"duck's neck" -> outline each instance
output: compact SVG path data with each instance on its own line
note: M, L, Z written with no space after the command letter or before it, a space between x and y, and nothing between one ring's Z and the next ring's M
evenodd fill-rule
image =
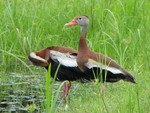
M79 50L84 50L88 49L88 47L86 41L86 34L88 26L81 26L81 33L79 42L79 46L78 50L81 51Z

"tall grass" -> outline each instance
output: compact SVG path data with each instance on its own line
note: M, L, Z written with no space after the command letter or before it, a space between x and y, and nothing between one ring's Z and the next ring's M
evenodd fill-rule
M50 77L51 73L50 75L51 71L51 65L50 63L47 74L46 75L46 112L48 113L50 110L51 104L52 92L51 94L52 90L50 90Z
M38 94L43 97L43 99L47 98L47 110L48 112L49 105L52 104L55 112L81 113L98 112L104 113L109 112L126 113L124 112L137 113L148 113L150 110L150 92L149 94L150 88L150 47L149 43L150 41L150 16L149 14L150 0L127 0L123 1L119 0L81 0L50 0L52 1L44 0L43 1L37 0L1 0L0 3L0 71L0 84L24 81L29 79L22 77L22 79L14 79L7 76L11 73L18 73L36 75L32 78L35 84L40 87ZM133 85L125 82L120 82L113 84L108 83L105 95L102 100L99 94L100 88L100 84L90 83L83 84L74 82L69 96L70 98L68 105L68 111L65 111L63 105L57 105L58 101L57 100L60 94L61 87L54 87L53 94L58 88L58 93L54 95L50 98L49 90L47 90L47 95L45 95L45 90L40 86L41 80L37 74L45 75L46 73L44 69L28 65L27 58L28 54L32 51L35 51L54 45L71 47L77 49L80 32L79 27L63 28L64 24L72 20L75 16L81 14L85 14L89 16L90 24L87 36L87 41L90 48L95 51L103 53L111 57L128 70L136 77L137 84ZM41 103L41 112L46 110L45 104ZM42 80L49 84L49 78ZM14 85L14 90L22 87ZM28 88L27 86L23 86L24 90ZM1 94L0 101L4 98ZM8 90L4 87L0 87L4 90ZM48 101L49 99L54 101Z

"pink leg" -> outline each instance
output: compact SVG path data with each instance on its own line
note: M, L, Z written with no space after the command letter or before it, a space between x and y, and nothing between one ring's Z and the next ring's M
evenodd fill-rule
M62 96L64 100L66 100L66 96L67 96L71 87L71 83L70 80L68 85L66 85L66 81L63 85L63 91Z
M67 96L69 92L71 87L71 82L69 80L68 87L68 89Z
M103 96L105 92L106 88L104 83L102 83L101 92L102 97Z
M67 87L66 82L64 82L63 87L63 91L62 95L63 99L65 98L66 94Z

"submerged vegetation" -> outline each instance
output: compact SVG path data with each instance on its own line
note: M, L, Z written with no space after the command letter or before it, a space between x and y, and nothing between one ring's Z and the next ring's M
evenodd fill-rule
M130 113L149 113L150 109L150 53L150 16L149 14L150 0L127 0L123 1L119 0L81 0L83 1L75 0L41 0L1 0L0 3L0 68L0 112L13 112L17 111L28 112L55 112L60 113L64 112L71 113L123 113L127 112ZM70 93L67 100L68 109L66 111L64 104L61 99L61 89L62 83L59 82L55 82L50 78L46 77L47 74L45 69L31 65L28 61L27 58L30 52L40 50L49 46L55 45L71 47L77 50L79 37L80 36L79 27L64 28L64 24L69 21L75 16L81 14L85 14L89 16L90 24L87 36L87 41L90 48L95 51L100 52L109 56L116 60L121 65L131 72L136 78L137 85L121 81L113 84L107 83L106 86L106 92L104 96L100 95L101 84L93 82L82 84L83 83L74 82ZM51 84L47 81L51 80Z

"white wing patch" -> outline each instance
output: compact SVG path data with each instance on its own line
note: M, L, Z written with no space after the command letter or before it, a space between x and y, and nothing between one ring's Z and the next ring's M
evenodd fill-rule
M122 71L114 67L110 67L106 65L104 65L91 59L90 58L86 64L85 62L85 66L89 68L90 69L94 67L98 67L102 69L107 70L113 73L114 74L124 73Z
M46 62L46 63L48 62L44 59L38 56L33 52L30 53L30 57L32 57L34 59L41 60L39 61Z
M77 67L77 65L76 56L71 55L68 53L63 53L56 51L51 50L50 53L51 59L53 60L57 60L60 64L65 66L68 67Z

